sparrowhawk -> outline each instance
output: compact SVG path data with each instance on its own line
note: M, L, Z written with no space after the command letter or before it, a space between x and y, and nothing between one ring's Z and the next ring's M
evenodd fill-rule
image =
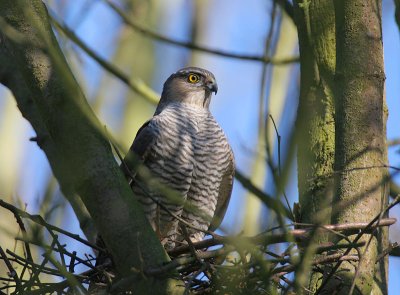
M180 70L170 76L165 82L160 100L153 117L140 128L130 149L124 160L125 174L129 180L135 196L139 198L148 219L166 249L171 249L186 239L178 221L173 215L178 216L198 229L186 227L187 232L192 242L200 241L205 234L197 229L214 230L219 226L226 211L232 190L234 171L234 159L232 150L224 133L214 118L209 109L212 92L217 93L218 88L214 75L209 71L195 67L188 67ZM163 191L140 184L140 176L134 176L125 170L134 170L137 159L148 169L155 180L177 192L180 200L171 200Z

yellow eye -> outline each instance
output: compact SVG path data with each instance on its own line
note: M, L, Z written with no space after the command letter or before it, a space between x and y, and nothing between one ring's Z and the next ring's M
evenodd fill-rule
M199 82L200 78L197 74L189 74L188 78L188 82L192 83L196 83Z

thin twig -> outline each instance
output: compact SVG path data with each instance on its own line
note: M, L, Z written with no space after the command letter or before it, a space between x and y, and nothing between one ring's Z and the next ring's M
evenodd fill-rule
M193 247L200 249L223 244L234 244L238 243L242 240L251 244L256 245L260 244L267 245L279 243L288 241L286 233L271 234L269 233L262 233L253 237L233 236L216 236L208 239L193 243ZM344 231L348 232L361 230L366 232L369 228L367 228L372 223L363 222L354 223L312 226L305 229L296 229L287 231L287 235L295 240L299 239L300 240L308 238L310 233L316 228L320 228L321 230L332 231ZM384 218L378 222L374 221L372 224L379 227L392 225L396 222L396 218ZM168 251L169 254L174 256L189 252L189 249L187 245L183 245ZM353 241L355 244L357 241Z
M34 268L35 269L40 269L41 272L47 274L57 276L61 276L58 271L58 270L31 262L26 262L28 261L24 258L11 251L7 250L7 254L11 256L10 260L20 265L23 265L28 264L28 268L30 266L32 267L30 269ZM23 287L26 288L26 286ZM29 281L28 279L27 282Z
M119 15L126 25L130 26L133 29L146 36L158 41L164 42L169 44L207 53L225 57L238 59L252 61L256 61L266 63L270 63L276 65L283 65L298 62L300 57L278 58L267 57L255 55L246 55L233 53L215 49L210 48L203 46L198 45L191 42L187 42L179 41L164 36L149 29L134 21L129 17L119 8L110 0L102 0L105 2Z
M398 197L396 196L400 195L400 186L396 184L393 180L394 179L390 180L390 188L389 195L393 198Z
M388 140L387 144L389 148L390 147L396 146L400 145L400 139L395 139L391 140Z
M1 246L0 247L0 255L5 263L9 271L8 274L14 281L16 285L16 291L21 292L22 290L20 278L19 278L17 273L13 267L6 254Z
M32 215L8 203L1 199L0 200L0 206L10 211L14 214L16 214L23 218L27 218L36 223L47 228L49 230L55 231L67 236L89 247L99 251L104 251L104 249L82 238L77 234L73 234L69 232L46 222L44 220L40 215Z
M33 290L28 294L41 294L54 292L58 290L62 290L70 286L70 282L67 280L66 280L56 283L47 284L47 286L37 290ZM99 271L99 268L105 267L104 268L111 266L108 262L103 265L97 266L99 267L95 269L91 269L87 271L85 271L79 274L72 274L78 281L83 282L88 279Z
M194 256L199 263L202 263L201 259L198 256L196 252L196 250L193 245L193 243L190 238L189 234L185 226L186 225L180 224L180 227L182 231L184 237L186 241L187 242L192 255L193 256Z
M344 255L340 253L334 253L336 254L329 255L316 259L312 261L311 265L327 264L339 261L341 262L346 261L358 261L359 257L355 255ZM271 272L274 273L287 273L285 274L292 272L296 269L296 265L289 264L291 265L286 265L275 269Z
M281 136L278 131L275 121L272 115L270 114L269 116L273 124L276 134L277 138L278 150L278 170L280 180L282 177L281 168ZM292 220L294 221L296 220L294 214L287 197L284 187L282 187L282 192L289 210L291 213ZM280 183L282 181L279 181L279 182Z
M361 264L361 262L369 247L372 241L374 236L372 235L370 235L367 244L363 250L363 252L360 256L360 252L359 248L356 248L360 258L360 260L356 269L352 283L351 287L349 291L349 295L352 295L356 285L356 281L360 274ZM383 201L385 199L385 195L388 195L389 192L386 192L387 188L388 190L387 186L384 186L384 189L382 193L383 197ZM380 213L378 218L377 221L378 222L382 219L384 215L384 211ZM374 231L378 228L373 226L371 227L375 230Z
M26 229L24 224L21 218L17 213L18 212L12 212L22 233L23 236L26 237ZM25 250L26 250L27 260L31 262L33 262L33 260L30 248L29 243L24 242Z
M383 252L379 254L376 260L376 264L378 262L385 257L385 256L390 254L394 249L399 248L399 244L396 242L392 243L390 243L388 247L382 251Z
M39 282L39 277L41 273L42 273L45 266L48 262L48 258L46 257L44 257L44 258L40 266L39 266L35 269L34 269L30 278L26 283L24 286L25 291L31 291L31 286L33 286L34 282L37 281ZM47 252L52 251L56 243L57 242L53 239L52 243L51 243L50 247L46 250Z
M179 267L180 266L184 266L196 261L196 258L192 256L186 256L182 257L179 257L164 265L159 267L150 268L144 271L146 275L155 276L162 275L170 271ZM220 256L233 251L234 250L233 246L228 245L221 248L214 250L204 251L197 253L199 259L208 259Z
M61 251L59 247L56 248L52 246L53 244L51 246L47 246L41 243L36 242L38 241L33 241L25 240L28 242L35 245L39 246L44 249L48 250L51 249L55 252L59 252L62 251L64 255L68 256L69 257L90 268L94 268L94 266L90 263L89 259L82 259L76 256L76 252L74 251L71 253L68 251L63 247L62 246ZM72 260L71 260L69 264L73 263L72 262Z
M381 215L385 213L400 202L400 197L399 195L392 203L388 205L386 209L381 212L364 227L357 235L353 241L353 243L355 243L369 230L373 227L379 226L379 222L376 222L380 219ZM341 265L341 261L339 261L333 268L330 272L322 282L320 286L317 290L315 294L316 295L320 294L320 293L335 273L340 266ZM350 253L351 249L352 248L350 248L345 251L344 255L346 255ZM381 221L385 220L387 219L381 219Z
M151 103L153 104L157 104L160 96L148 86L139 78L130 78L114 65L110 63L98 55L91 49L70 29L64 24L57 20L55 17L51 16L51 20L55 26L73 42L77 45L89 56L99 64L107 71L113 75L125 84L132 90L140 95Z

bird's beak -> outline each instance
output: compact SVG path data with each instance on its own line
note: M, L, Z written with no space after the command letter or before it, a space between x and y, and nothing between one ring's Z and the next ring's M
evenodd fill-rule
M218 90L218 86L216 82L217 81L212 80L210 80L206 82L206 86L209 90L210 92L214 92L216 95Z

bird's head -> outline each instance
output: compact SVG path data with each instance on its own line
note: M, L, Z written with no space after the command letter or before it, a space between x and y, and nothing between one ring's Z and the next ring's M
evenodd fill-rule
M210 103L212 92L217 93L218 87L214 75L207 70L195 67L188 67L180 70L170 76L165 82L160 102L164 106L170 102L180 102L203 108L208 108Z

